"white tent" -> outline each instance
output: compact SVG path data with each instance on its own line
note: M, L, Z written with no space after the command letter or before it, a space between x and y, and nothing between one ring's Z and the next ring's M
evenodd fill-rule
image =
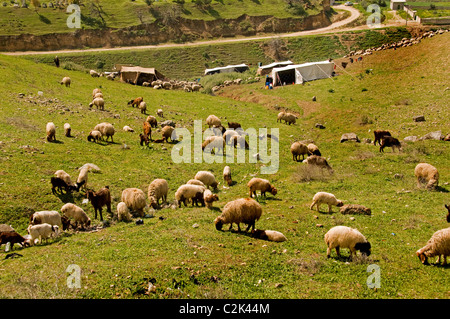
M289 61L275 62L274 62L270 64L259 67L257 73L259 75L263 75L271 73L272 69L274 68L281 67L294 64L293 62L288 60Z
M208 75L218 73L222 73L239 72L243 72L249 69L249 67L245 64L240 64L238 65L230 65L223 67L219 67L211 69L206 69L204 75Z
M310 81L314 80L319 79L329 78L333 76L334 68L334 63L327 61L323 61L317 62L306 63L298 65L290 65L283 67L272 69L273 86L288 84L300 84L306 81Z

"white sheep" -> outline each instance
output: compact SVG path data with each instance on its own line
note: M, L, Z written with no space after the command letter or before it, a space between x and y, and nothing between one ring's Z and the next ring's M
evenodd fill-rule
M91 130L89 134L87 140L89 141L93 141L97 143L98 141L103 140L101 131L95 130Z
M38 239L41 244L43 239L47 242L48 238L54 237L55 238L59 236L59 227L55 225L51 225L47 223L43 223L45 224L34 225L30 225L27 229L28 232L31 237L30 240L30 244L31 246L35 244L35 240Z
M325 234L324 239L327 245L327 258L331 257L331 250L335 249L339 258L340 256L340 248L350 248L350 259L352 259L353 255L356 256L356 251L358 250L364 255L369 256L371 253L371 245L363 235L356 229L351 228L346 226L336 226L332 228Z
M424 265L429 265L427 258L432 257L438 256L438 260L437 263L440 264L441 262L441 255L443 255L443 266L447 265L447 256L450 256L450 227L436 231L428 241L426 245L418 250L417 250L416 254Z
M46 125L46 138L48 142L56 141L56 136L55 138L56 131L56 127L54 123L52 122L48 122Z
M215 178L214 174L208 171L198 171L195 176L194 179L200 180L200 181L204 183L204 184L208 189L210 186L214 189L217 189L218 183Z
M133 130L130 126L126 125L123 127L123 131L130 132L134 132L134 128Z
M290 150L293 156L293 160L295 161L299 161L300 160L299 158L301 154L302 156L302 160L304 160L306 154L307 157L308 153L308 146L301 142L295 142L291 145Z
M211 209L214 201L218 201L219 200L218 195L212 193L211 190L207 189L206 189L203 194L203 199L207 208Z
M206 124L211 128L213 126L221 127L221 121L217 116L213 115L209 115L206 120Z
M231 174L231 170L230 166L225 166L223 171L223 175L224 181L228 184L226 185L231 186L233 182L232 179Z
M160 178L154 180L149 184L148 189L148 196L150 204L154 209L158 208L160 204L159 203L160 198L164 204L167 200L168 189L169 189L167 180Z
M36 225L40 224L47 223L51 225L55 225L61 228L61 230L63 226L61 216L58 211L40 211L33 213L30 217L30 224L32 225Z
M297 116L291 113L282 111L277 116L277 123L279 120L280 124L283 119L285 122L285 124L295 124L297 117Z
M91 173L91 171L94 172L101 172L100 168L96 165L92 163L85 163L85 164L77 169L80 171L84 169L88 169Z
M313 144L314 143L309 143L307 146L309 156L310 155L322 156L321 155L321 153L317 145Z
M64 77L60 83L61 85L65 85L66 87L70 87L71 83L71 81L70 77Z
M104 110L104 106L105 102L103 98L99 97L97 97L93 99L93 100L89 105L90 108L95 105L97 109Z
M438 185L439 177L439 173L436 167L432 166L431 164L425 163L419 163L415 168L414 173L417 179L417 184L418 188L421 188L421 184L423 183L427 183L426 186L427 189L433 189L437 187Z
M206 185L202 182L200 180L194 179L190 179L186 184L196 185L201 186L205 188L206 188Z
M71 137L71 125L69 123L65 123L64 126L64 130L66 138L67 137Z
M178 204L178 207L181 208L181 206L182 202L186 207L187 205L186 201L192 200L192 206L194 206L194 204L198 206L199 201L204 207L205 205L203 197L203 194L205 190L205 187L197 185L187 184L180 186L175 193L175 198Z
M129 208L127 207L126 203L122 202L119 202L117 205L117 215L118 221L128 222L131 221L131 217Z
M144 192L140 189L136 188L127 188L122 191L121 200L121 201L125 203L132 213L137 216L142 217L145 215L144 210L146 206L146 200Z
M104 122L97 124L94 128L94 130L100 131L102 134L102 136L106 136L106 140L107 142L109 137L111 138L111 142L113 142L113 136L115 132L115 130L112 124L105 122Z
M325 192L318 192L313 196L313 201L310 207L311 211L313 208L315 204L317 207L317 211L320 212L319 208L321 204L327 204L329 209L329 213L332 213L332 207L333 205L339 207L343 206L343 202L340 200L336 199L335 195Z
M265 193L268 192L275 196L277 194L277 190L267 179L257 178L255 177L250 180L247 184L249 188L249 197L255 196L256 198L256 192L258 189L261 193L261 196L266 196Z
M69 186L75 186L71 179L70 175L63 170L58 170L53 174L57 177L61 179Z
M89 227L91 223L91 220L86 213L82 208L72 203L67 203L62 206L61 210L62 214L70 219L74 219L77 228L79 224L84 228L85 227Z
M267 230L262 230L256 229L252 231L252 237L264 240L272 241L277 242L282 242L287 240L286 236L280 232L279 231Z
M147 105L145 101L142 101L139 105L138 107L143 115L144 114L145 114L147 109Z
M211 150L216 149L217 149L217 152L223 152L225 145L225 140L220 136L208 136L202 144L202 150L207 152L211 152Z
M103 98L103 94L100 92L96 93L95 92L95 96L94 94L93 99L99 98Z
M89 167L84 167L86 168L81 169L77 179L77 184L81 184L84 183L82 187L85 191L87 188L87 183L88 179Z
M146 122L148 122L152 128L156 128L157 126L157 120L154 116L150 115L146 118Z
M222 214L217 217L214 222L217 230L221 230L224 224L230 224L229 230L232 230L233 222L237 224L238 230L240 233L240 222L248 225L246 231L248 231L251 226L253 231L255 228L255 222L259 220L261 216L262 212L262 208L260 204L253 199L247 198L241 198L229 202L225 205L222 211Z
M92 78L93 77L100 77L100 75L97 71L93 70L90 70L89 72Z
M97 88L95 88L92 93L93 100L95 98L97 93L102 93L101 89Z
M156 112L157 116L162 117L164 117L163 112L163 110L162 109L158 109Z

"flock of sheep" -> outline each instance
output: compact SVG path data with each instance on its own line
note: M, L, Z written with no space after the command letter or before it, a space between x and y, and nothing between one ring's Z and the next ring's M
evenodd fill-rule
M106 207L109 217L120 222L128 222L135 218L144 217L147 208L160 209L161 205L168 202L169 183L163 178L157 178L148 185L147 198L143 190L136 188L127 188L122 191L120 202L113 213L110 191L108 185L96 191L91 190L87 186L89 172L100 169L90 162L80 168L76 182L72 181L70 175L60 169L51 177L52 193L79 191L83 189L95 212L94 219L103 219L102 208ZM253 237L261 239L279 242L287 240L286 236L279 231L255 229L255 224L260 218L263 212L262 206L257 200L257 190L264 198L268 192L274 197L278 191L269 180L255 177L248 181L247 185L249 192L248 198L238 198L225 204L220 215L215 218L214 225L217 230L222 230L223 226L229 224L230 231L236 223L238 232L241 232L240 224L247 224L246 233L250 230ZM80 228L85 229L91 225L91 219L83 209L73 203L65 203L59 211L47 211L35 212L30 218L30 224L27 229L28 235L22 236L12 230L8 232L0 232L0 243L19 243L25 246L34 245L36 240L40 241L59 236L61 231ZM175 193L175 199L179 208L189 205L212 208L214 202L219 200L217 193L219 181L210 171L200 171L185 184L178 187ZM325 234L324 239L327 246L327 257L331 256L331 250L335 249L339 257L341 248L349 248L351 260L358 250L363 255L371 255L371 244L358 230L345 226L337 226L332 228ZM213 114L206 119L207 126L216 130L217 134L203 142L202 148L223 148L226 143L233 143L235 147L248 148L244 131L239 123L228 122L228 129L224 128L220 119ZM450 252L450 227L436 232L424 247L415 252L423 264L427 264L427 258L434 256L444 256L444 265ZM296 141L289 147L294 161L299 161L301 155L303 162L310 166L316 166L327 169L332 175L332 169L315 144ZM429 190L438 186L439 174L436 168L426 163L419 163L414 171L419 188L424 182ZM319 192L314 195L310 208L319 210L320 205L327 205L331 214L333 206L341 207L344 203L329 192ZM99 123L88 135L88 141L97 141L110 138L112 143L115 130L111 123ZM380 143L380 152L387 146L400 148L400 143L387 131L378 130L374 132L375 138L374 144ZM148 144L151 139L151 128L157 127L157 119L149 115L143 125L143 131L140 135L140 144ZM101 90L95 89L92 95L93 101L88 105L103 110L104 102ZM283 122L290 125L295 123L297 116L286 112L280 112L277 117L277 122ZM146 112L146 104L141 97L129 101L128 105L139 108L142 114ZM47 141L55 141L56 127L51 121L46 127ZM230 166L224 166L222 179L230 187L233 183ZM173 137L174 126L164 125L162 133L163 141ZM71 135L71 127L67 122L64 127L66 137ZM70 79L66 77L60 83L70 87ZM163 110L158 110L156 115L163 117ZM449 212L447 219L450 223L450 208L446 205Z

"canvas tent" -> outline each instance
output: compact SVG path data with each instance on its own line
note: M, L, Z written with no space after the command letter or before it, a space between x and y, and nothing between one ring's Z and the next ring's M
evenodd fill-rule
M273 68L276 68L285 66L289 65L293 65L294 63L288 60L289 61L276 62L266 65L262 66L258 68L257 73L259 75L264 75L269 74L271 73Z
M209 75L217 73L224 73L239 72L243 72L249 69L249 67L245 64L240 64L238 65L230 65L223 67L219 67L210 69L206 69L204 75Z
M121 66L120 71L120 80L124 82L131 83L137 85L142 85L143 82L151 82L157 80L161 80L165 78L164 75L159 72L154 68L144 68L137 66Z
M315 62L307 63L296 65L289 65L284 67L276 68L272 69L273 86L288 84L300 84L306 81L312 81L312 80L328 78L333 76L334 68L334 63L327 61L323 61L321 62Z

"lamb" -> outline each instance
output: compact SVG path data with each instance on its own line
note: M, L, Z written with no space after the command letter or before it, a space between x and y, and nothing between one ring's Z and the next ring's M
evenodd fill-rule
M293 160L298 162L299 160L299 156L302 155L302 160L304 160L306 154L307 156L308 154L308 146L301 142L295 142L291 145L290 150L293 156Z
M319 208L321 204L327 204L329 209L329 213L332 213L332 207L333 205L339 207L343 206L343 202L340 200L336 199L335 195L325 192L318 192L313 196L313 201L310 207L311 211L313 208L315 204L317 207L317 211L320 212Z
M450 227L443 229L439 230L434 233L425 246L416 251L416 253L423 265L429 265L428 261L428 257L438 256L438 260L437 263L440 264L441 260L441 255L443 255L443 266L447 265L447 258L450 254Z
M214 201L218 201L219 200L218 195L212 193L211 190L207 189L206 189L203 194L203 199L207 208L211 209Z
M214 190L217 189L218 183L215 178L214 174L208 171L198 171L195 176L194 179L200 180L200 181L204 183L205 186L209 189L210 185Z
M216 229L220 231L224 224L230 224L229 230L231 230L234 222L236 223L238 228L238 232L241 232L240 223L248 224L246 231L248 231L251 226L253 231L255 228L255 222L259 220L261 216L262 212L262 208L260 204L253 199L247 198L241 198L229 202L225 205L223 209L221 214L214 221Z
M146 114L147 106L146 102L142 101L139 105L138 107L140 110L142 114Z
M156 112L157 116L161 117L162 119L164 117L163 112L163 110L162 109L158 109Z
M202 144L202 150L204 151L211 152L211 150L216 149L217 149L217 152L223 152L223 150L225 146L225 140L220 136L208 136Z
M52 122L48 122L46 126L46 138L48 142L56 141L56 136L55 138L56 131L56 127L54 123Z
M213 126L221 126L221 121L217 116L213 115L209 115L206 120L206 124L211 128Z
M128 102L128 105L131 105L133 107L139 107L140 103L143 101L143 97L140 97L136 98Z
M394 153L396 147L399 151L400 153L401 149L401 144L399 140L391 136L384 136L381 141L380 148L379 152L384 152L384 148L387 147L391 147Z
M71 137L71 125L69 123L65 123L64 126L64 130L66 138L67 137Z
M102 136L106 136L106 140L107 142L109 137L111 138L111 142L113 142L113 136L115 132L115 130L112 124L105 122L101 122L103 123L97 124L94 128L94 130L100 131L102 134Z
M71 81L70 77L64 77L60 83L61 85L65 85L66 87L70 87Z
M11 245L11 250L12 250L15 243L19 244L23 247L29 246L29 242L23 237L21 235L14 231L9 231L7 232L0 232L0 247L2 244L6 244L9 242Z
M168 185L167 180L160 178L154 180L149 184L148 189L148 196L150 203L151 207L155 209L159 207L159 200L162 199L162 203L165 203L167 200L168 189L169 189Z
M117 206L117 215L118 221L129 222L130 222L132 218L130 214L130 212L127 206L124 202L119 202Z
M228 122L228 127L231 128L235 129L240 128L241 128L241 124L240 124L236 122Z
M284 234L280 232L271 230L262 230L256 229L252 231L252 237L254 238L271 241L278 242L282 242L287 240L287 239Z
M80 224L83 229L85 228L83 227L89 227L91 223L91 220L82 208L72 203L67 203L62 206L61 211L62 214L70 219L74 220L76 225L76 229Z
M171 141L176 141L177 138L175 128L174 128L171 126L164 126L161 131L163 139L167 142L170 137Z
M321 156L321 153L318 147L316 147L318 146L312 143L309 143L307 146L308 151L308 155L312 155Z
M391 133L389 131L383 130L374 130L374 144L375 146L378 141L378 143L381 147L381 140L382 140L384 136L391 136Z
M340 248L350 248L350 259L352 259L353 255L356 257L356 251L359 250L362 255L369 256L371 253L371 245L363 235L356 229L345 226L336 226L332 228L325 234L324 239L327 245L327 258L330 258L332 249L335 248L338 257L340 257Z
M178 204L178 207L181 208L181 204L183 203L186 208L187 204L186 201L191 200L192 200L192 206L196 205L198 206L199 201L204 207L205 205L203 197L203 194L206 188L198 185L186 184L180 186L175 193L175 198Z
M43 238L47 243L48 238L54 237L58 237L59 235L59 227L55 225L51 225L47 223L42 223L44 224L34 225L30 225L27 229L27 230L31 237L30 242L31 247L35 244L35 240L39 238L39 243L42 243Z
M266 179L257 178L253 178L246 184L249 188L249 193L250 199L254 194L255 198L257 197L256 192L258 189L261 193L261 197L262 196L266 197L266 192L270 192L274 197L277 193L277 189Z
M149 115L146 120L146 122L148 122L152 128L156 128L157 126L157 120L154 116L150 115Z
M94 141L96 143L101 140L102 140L102 133L100 131L96 130L91 130L87 138L88 141Z
M228 184L226 185L231 186L233 182L231 176L231 168L229 166L225 166L223 171L223 175L224 181Z
M89 105L90 108L95 105L97 109L104 110L104 106L105 102L103 98L99 97L97 97L93 99L93 100Z
M315 155L310 155L312 156L308 156L303 162L309 165L314 165L324 169L326 168L329 172L331 174L333 174L333 170L324 157Z
M30 225L35 225L47 223L51 225L55 225L62 229L63 229L63 224L61 218L61 216L58 211L40 211L33 213L30 217Z
M438 168L436 168L430 164L426 163L419 163L415 168L414 173L417 179L417 187L420 188L422 183L427 183L426 188L430 190L434 189L438 186L439 178L439 173L437 169Z
M111 197L110 193L109 188L108 186L104 186L106 187L100 189L96 192L92 190L87 190L86 195L88 199L91 203L94 209L95 214L94 218L97 219L97 211L99 211L100 216L100 220L103 221L102 212L102 206L106 206L109 214L112 215L111 206Z
M144 192L140 189L136 188L127 188L127 189L122 190L121 201L125 203L131 212L134 216L144 217L144 209L146 206L146 200Z

